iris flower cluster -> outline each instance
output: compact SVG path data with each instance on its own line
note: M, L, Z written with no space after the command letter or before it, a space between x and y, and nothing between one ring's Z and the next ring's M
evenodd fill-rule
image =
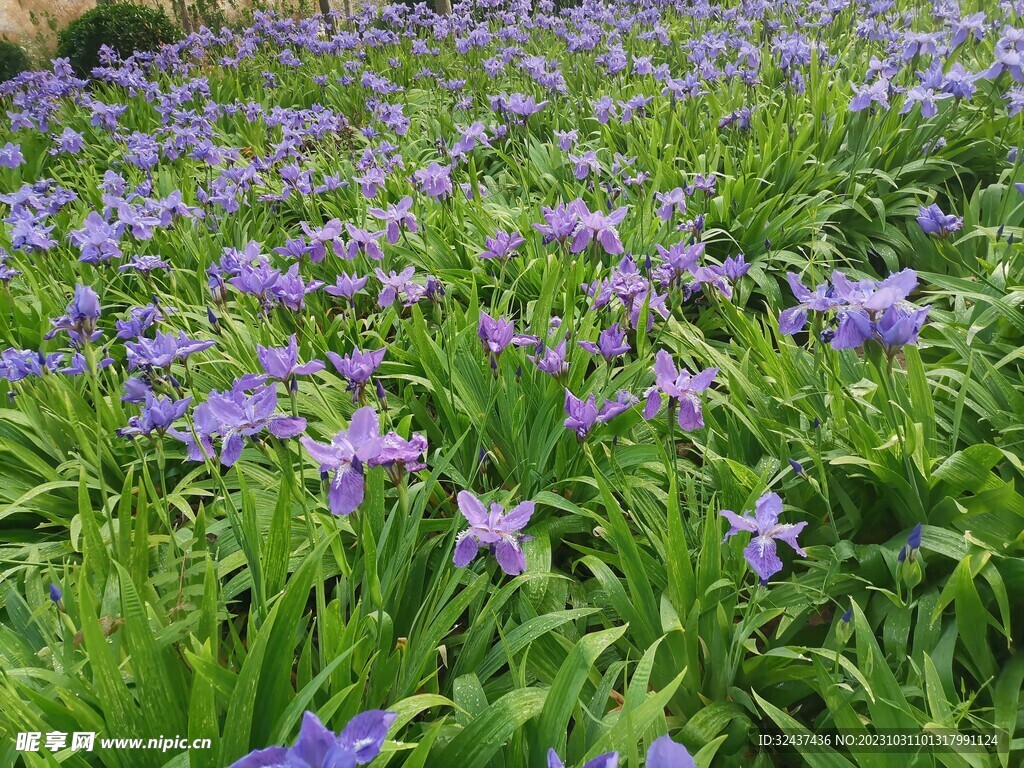
M304 435L299 441L319 466L319 470L328 482L328 507L334 515L349 515L363 502L365 485L365 469L384 466L392 473L402 471L417 471L425 467L422 460L427 450L427 440L421 435L415 434L407 440L393 432L381 435L378 415L372 406L365 406L355 411L347 429L339 430L329 443L322 443Z
M804 328L811 312L819 316L828 325L821 333L821 339L837 350L859 348L870 340L879 343L890 357L906 344L916 344L920 331L928 316L930 306L917 307L907 299L917 286L918 280L915 270L905 269L880 281L869 279L854 281L839 271L833 271L831 284L821 283L812 291L803 285L797 275L787 272L787 278L798 304L783 311L778 318L779 332L785 335L794 335Z

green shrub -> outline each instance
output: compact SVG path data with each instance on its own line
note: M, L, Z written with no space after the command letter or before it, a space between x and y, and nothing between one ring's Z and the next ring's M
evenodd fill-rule
M0 82L5 82L12 79L22 72L30 68L30 60L23 48L13 42L5 40L0 40Z
M57 55L70 59L71 65L80 76L89 76L94 67L100 66L99 52L103 45L108 45L124 58L137 51L147 51L155 49L162 43L174 41L180 37L181 32L162 11L129 3L117 3L95 7L67 26L59 35Z

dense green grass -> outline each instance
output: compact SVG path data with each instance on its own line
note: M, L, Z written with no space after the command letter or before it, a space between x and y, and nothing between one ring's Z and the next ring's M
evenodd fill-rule
M545 91L514 63L492 79L481 65L500 45L464 54L420 29L438 57L413 55L410 40L359 49L363 71L377 71L405 90L386 99L403 106L412 127L399 137L373 118L366 86L336 82L357 52L314 53L295 24L275 22L283 43L260 31L258 53L234 69L215 63L235 46L213 46L194 71L147 74L164 93L195 75L208 79L211 101L303 110L318 105L345 116L350 127L301 144L297 158L273 162L232 214L208 205L205 221L179 219L146 241L123 235L124 255L157 254L173 266L150 277L83 262L66 236L104 206L100 184L108 168L122 173L131 189L148 177L130 162L125 136L161 129L155 104L117 84L93 82L92 99L127 105L116 134L91 125L89 108L61 99L49 129L83 133L81 154L48 154L54 140L36 128L0 129L0 144L19 143L25 164L0 171L4 193L48 177L78 197L49 219L57 245L35 253L13 247L10 224L0 234L18 276L0 291L0 347L67 350L67 337L43 340L79 283L100 294L102 342L115 363L94 375L48 374L11 383L0 405L0 760L4 765L222 768L254 748L291 742L306 709L337 731L357 712L381 707L400 715L375 766L495 768L544 765L551 746L572 766L614 749L634 768L654 738L670 732L702 765L1016 766L1022 757L1024 510L1022 474L1024 299L1024 170L1006 154L1024 139L1024 115L1007 115L1008 76L978 82L974 99L941 101L936 118L890 110L850 112L851 87L886 48L851 33L865 7L849 6L819 32L832 64L813 56L798 94L765 43L756 87L736 79L704 82L702 96L673 101L650 76L604 75L591 52L568 53L563 38L539 27L521 48L560 61L568 95ZM295 439L249 441L238 463L190 462L180 441L117 436L138 408L121 401L127 365L113 322L154 297L171 311L159 328L217 342L172 372L195 406L245 373L258 372L257 345L282 346L295 333L302 361L386 346L383 364L363 399L380 413L382 430L427 437L427 468L393 482L383 469L366 469L366 498L352 516L331 515L315 462ZM637 261L688 236L656 219L656 193L687 185L697 173L716 175L716 192L691 196L686 218L704 214L705 264L741 253L752 266L728 300L709 285L688 301L673 292L666 320L644 307L628 354L607 363L577 347L626 314L595 310L579 285L607 277L620 258L541 242L541 208L582 197L591 210L629 206L618 234ZM317 290L301 310L271 309L234 290L215 306L204 272L224 251L254 242L279 267L289 263L272 250L333 218L378 230L366 209L413 195L419 230L383 247L385 260L301 262L302 277L333 284L340 271L371 276L353 306ZM876 345L836 352L813 334L779 335L777 315L792 303L786 271L815 286L837 269L875 279L908 266L921 278L912 300L933 307L918 341L889 361ZM704 428L683 433L666 412L646 422L638 405L580 440L563 426L565 390L601 400L624 388L643 398L658 349L689 370L720 369L704 400ZM866 727L1000 732L999 748L978 753L760 748L757 737L784 727L816 733ZM524 575L508 578L488 555L461 569L451 563L456 535L467 526L454 500L461 489L508 507L532 499ZM805 559L783 552L784 570L762 587L718 511L747 510L768 490L783 497L785 522L804 522ZM528 361L529 348L507 347L492 366L477 337L480 311L514 320L516 332L545 335L552 315L570 332L568 374L558 382ZM330 364L280 395L279 410L307 418L306 436L328 442L358 407ZM210 750L17 753L16 732L212 738ZM408 180L474 121L509 123L508 137L474 149L452 177L472 190L435 202ZM411 266L445 286L438 300L380 310L373 270ZM214 143L248 158L273 156L283 129L237 114L215 118ZM152 169L153 197L179 190L190 206L224 169L185 155ZM362 151L392 140L405 162L368 202L354 180ZM289 162L352 182L345 188L268 202ZM552 132L574 129L603 165L599 183L578 180ZM640 25L620 41L631 56L651 55L679 77L692 69L682 49L643 39ZM490 95L525 92L552 103L518 126L488 109ZM591 105L600 97L655 96L644 117L598 124ZM682 43L735 22L664 10L670 39ZM914 219L931 202L965 221L948 239L928 238ZM477 258L496 230L519 230L526 241L506 265ZM978 72L991 64L997 29L946 56ZM625 186L610 171L617 152L651 175L642 186ZM468 82L460 95L414 75L424 67ZM897 556L915 525L924 527L919 556L901 565ZM903 2L883 19L914 9L916 30L941 28L925 9ZM717 127L722 116L750 106L750 130ZM927 63L915 58L892 78L908 88ZM303 60L299 69L275 60L283 46ZM792 30L796 11L780 7L770 12ZM46 595L51 582L64 589L59 607ZM368 124L385 134L370 141L358 129ZM928 155L921 148L942 136L946 146ZM764 21L746 37L761 44ZM201 93L184 107L202 111Z

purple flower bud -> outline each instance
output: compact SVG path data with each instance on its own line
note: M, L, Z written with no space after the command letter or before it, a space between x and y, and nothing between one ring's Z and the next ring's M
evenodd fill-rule
M912 530L908 537L906 545L899 551L898 560L901 563L909 559L913 563L922 542L922 526L919 522Z
M96 330L96 322L100 316L101 310L98 296L91 287L78 284L76 288L74 297L67 307L67 313L59 318L51 320L52 329L43 337L47 339L53 338L60 331L66 331L76 345L98 340L100 336L100 332Z

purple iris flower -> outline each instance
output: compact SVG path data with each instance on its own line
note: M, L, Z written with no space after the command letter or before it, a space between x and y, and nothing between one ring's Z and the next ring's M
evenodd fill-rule
M940 238L945 238L950 234L960 230L963 225L963 219L952 214L944 214L936 203L926 207L920 206L917 221L924 233Z
M324 285L322 281L312 280L308 283L304 282L299 273L299 265L295 264L286 272L279 275L269 289L271 295L282 305L294 311L301 311L304 306L305 295L316 291Z
M581 181L587 178L591 173L598 174L602 171L595 151L587 151L583 155L577 156L569 154L569 161L574 164L574 175L576 179Z
M510 113L522 117L525 121L531 116L539 112L551 102L543 101L538 103L533 96L516 93L512 93L508 98L506 104L506 110Z
M382 449L382 439L379 432L378 416L372 407L367 406L354 411L348 430L340 430L329 444L320 443L304 436L300 441L312 458L319 462L321 473L333 472L328 493L328 506L334 515L347 515L356 510L364 498L364 464L378 457Z
M316 263L323 261L327 252L327 246L330 245L336 255L341 255L345 250L340 238L342 231L342 223L339 219L335 218L325 223L322 227L317 228L311 227L305 220L299 223L310 242L307 251L311 262Z
M134 339L140 337L152 326L156 323L165 320L163 309L156 302L143 306L137 306L130 308L128 319L114 321L117 331L116 338L122 340Z
M735 127L737 130L744 131L748 130L750 126L751 109L747 107L743 107L728 114L722 117L718 124L718 128L726 128Z
M200 208L185 204L181 190L174 190L165 198L153 202L159 213L161 226L170 227L176 218L195 218L202 219L206 217L204 211Z
M683 216L686 212L686 197L684 191L680 186L666 193L656 193L655 198L660 205L657 210L658 217L664 222L670 221L673 216L677 212Z
M900 110L900 114L907 114L912 110L915 104L920 104L921 116L926 119L934 117L938 111L937 101L952 98L952 93L941 93L932 88L921 86L914 86L906 92L904 105Z
M693 272L694 282L690 287L692 291L704 285L709 285L715 288L727 299L732 298L732 284L727 277L724 266L720 265L712 264L710 265L697 267Z
M647 390L644 417L651 420L661 407L662 395L667 395L671 401L678 401L678 424L684 431L693 431L704 426L700 393L708 388L717 374L719 368L708 368L693 376L684 369L677 369L668 353L664 350L658 350L653 368L656 379L655 384Z
M560 243L564 242L572 236L579 224L579 200L567 205L560 203L554 208L542 207L543 224L533 224L534 228L543 235L543 243L548 244L556 241Z
M619 756L617 752L611 752L597 757L587 762L582 768L618 768ZM550 749L548 753L548 768L565 768L564 764L558 756L554 749Z
M267 260L261 257L255 264L244 262L239 264L235 273L227 282L243 293L255 296L265 303L270 301L271 291L281 275L281 270L273 268ZM216 275L217 279L222 279L221 275Z
M381 439L380 451L378 455L367 462L370 467L384 466L397 484L402 471L415 472L426 468L425 458L429 443L424 435L415 432L407 441L395 432L390 432Z
M371 232L367 230L358 228L349 223L345 226L351 239L347 243L345 251L350 261L362 252L375 261L381 261L385 256L377 241L384 236L385 231Z
M915 270L906 268L877 283L873 281L864 281L857 283L849 282L842 273L834 272L833 279L838 295L852 305L858 306L872 313L881 312L897 304L904 303L909 295L916 287L919 282Z
M146 275L155 270L165 270L170 269L170 265L158 256L154 255L138 255L118 268L118 272L125 272L133 270Z
M481 311L478 327L478 335L485 349L490 355L492 360L498 355L513 341L514 329L512 322L503 318L492 318L488 313Z
M121 224L114 225L107 223L98 212L93 211L86 217L81 228L70 232L68 238L72 244L81 249L80 261L87 263L100 263L115 258L120 258L122 254L119 244L124 228Z
M396 204L389 205L386 210L374 207L368 209L368 214L379 220L386 222L386 239L389 244L394 244L398 242L403 230L413 233L418 232L418 225L415 215L410 212L413 202L412 196L405 196Z
M386 175L382 168L372 167L365 170L361 176L355 176L354 180L359 183L361 192L365 198L370 199L376 197L380 187L384 185L386 181Z
M129 204L123 201L117 201L116 205L118 226L131 232L133 236L140 240L148 240L152 238L154 233L154 227L160 226L161 222L160 218L146 214L141 207Z
M337 370L349 383L348 387L353 393L353 402L357 401L362 395L368 382L379 367L386 352L386 348L365 352L356 347L351 353L343 357L331 352L326 353L328 358Z
M546 346L542 352L538 351L536 355L528 355L529 359L534 363L539 370L557 378L568 372L569 366L567 359L567 343L564 339L554 347Z
M599 423L605 423L627 410L637 403L638 399L626 390L621 390L616 394L616 398L606 400L599 410L596 404L596 397L592 392L586 400L582 400L566 389L564 408L567 417L564 422L565 428L574 430L579 440L584 440L593 427Z
M176 361L183 361L193 354L206 350L215 345L214 340L194 340L187 337L184 332L179 331L176 337L173 333L157 333L154 339L139 338L134 342L125 342L129 370L141 367L146 368L167 369Z
M1012 79L1017 82L1024 82L1024 43L1021 39L1020 31L1008 26L1003 29L1004 37L997 42L994 52L995 61L985 73L985 78L994 79L998 77L1005 71L1010 73Z
M450 165L444 166L432 161L426 168L414 172L413 178L420 190L436 200L449 196L453 190Z
M382 288L378 298L378 305L382 307L390 307L402 295L407 295L411 284L411 280L416 271L412 265L403 269L401 273L391 271L388 275L378 268L374 270L377 277L382 282Z
M571 253L580 253L588 247L592 240L596 240L607 254L615 255L623 253L623 246L618 234L616 226L624 220L627 212L627 207L621 207L606 215L600 211L590 212L582 203L578 206L579 220L579 225L573 237L570 249Z
M891 86L889 81L883 77L876 80L862 87L851 85L855 95L851 100L849 106L850 111L856 112L866 109L874 103L877 103L887 110L890 108L889 97Z
M532 516L535 505L533 501L522 502L506 514L503 506L491 502L489 511L479 499L468 491L462 490L457 497L460 511L471 526L457 536L453 561L456 567L465 567L474 559L481 545L490 547L499 565L506 574L514 576L523 573L527 566L521 545L527 538L520 533Z
M47 226L45 214L36 214L19 206L12 210L10 215L6 220L10 225L11 244L14 248L28 252L36 250L47 250L58 244L50 234L56 225L52 224Z
M782 563L777 553L776 541L783 541L795 550L801 557L806 557L806 552L798 545L797 536L808 523L784 524L778 522L782 511L782 501L778 494L770 492L760 497L755 504L754 514L745 513L742 517L729 510L722 510L719 514L728 520L731 526L723 541L727 540L734 535L744 531L754 534L744 552L746 560L761 579L762 584L766 584L770 577L782 570Z
M751 265L746 262L744 254L738 254L740 255L727 257L721 266L722 273L728 281L734 284L742 277L748 273Z
M466 128L459 127L460 135L459 139L453 145L451 151L451 156L453 160L460 161L465 161L469 152L476 148L479 143L485 146L490 146L485 127L482 122L478 121Z
M902 347L908 344L916 344L921 329L930 310L930 306L908 309L901 305L893 305L886 309L878 320L874 322L872 328L873 336L883 347L890 358Z
M952 35L949 42L950 49L957 47L967 40L969 36L973 36L976 40L981 41L984 37L984 28L986 16L984 12L980 12L967 16L963 17L957 21L953 22Z
M20 350L13 348L9 348L0 353L0 377L4 378L13 383L29 377L40 377L47 373L55 371L60 366L65 354L60 352L48 354L33 350Z
M950 94L955 98L968 100L972 98L977 89L974 83L983 78L984 73L973 73L965 69L963 65L957 61L945 75L942 86L944 92Z
M597 423L606 423L615 417L628 410L639 402L639 398L626 390L619 390L614 399L606 399L601 408L598 414Z
M795 298L800 302L797 306L786 309L781 312L778 319L779 332L785 335L792 335L800 331L806 324L808 317L808 311L827 312L838 304L838 300L832 297L833 290L827 282L819 284L813 293L801 283L799 277L791 272L787 272L787 279Z
M1007 102L1008 117L1013 117L1024 111L1024 87L1017 87L1009 90L1003 97ZM1012 163L1016 162L1017 147L1013 147L1008 154L1008 161ZM1023 186L1019 183L1014 185L1019 189Z
M311 375L324 369L324 363L319 360L313 360L307 363L299 364L298 359L298 344L296 335L292 334L286 347L264 347L257 344L257 357L262 368L269 378L283 382L288 382L297 376Z
M595 425L599 414L596 404L596 396L592 393L587 400L582 400L574 395L566 388L564 408L567 417L564 422L565 428L575 430L578 440L583 440Z
M313 250L313 246L309 244L305 238L287 238L284 246L274 248L273 252L287 257L291 259L301 259L310 254Z
M646 768L697 768L695 761L683 744L675 743L667 734L658 738L650 745L646 757Z
M574 129L567 131L555 130L554 135L557 140L557 146L563 151L569 152L578 140L578 131Z
M614 100L607 96L603 96L594 103L594 111L593 113L599 124L606 124L616 113Z
M832 277L835 295L842 303L837 312L838 324L830 340L831 346L836 350L857 348L881 331L874 322L893 307L899 315L890 315L883 328L888 329L904 316L914 312L918 309L905 300L914 289L918 282L916 272L910 269L905 269L879 282L871 280L851 281L840 272L834 271ZM902 324L890 338L895 341L907 328L907 324ZM916 341L916 332L912 332L908 337ZM923 323L924 315L917 318Z
M145 403L147 395L152 392L151 383L148 377L143 375L129 377L124 384L125 394L120 398L122 402L137 404L141 404Z
M120 437L131 437L138 435L149 437L155 432L159 436L163 435L172 427L173 423L185 414L191 401L191 396L175 401L168 397L158 397L147 391L145 395L145 400L140 415L131 417L126 427L117 431Z
M9 286L10 281L15 277L23 273L19 270L13 269L4 261L0 258L0 283L3 283L5 286Z
M705 243L695 243L688 245L684 243L677 243L672 245L667 249L660 245L655 245L655 249L661 258L663 265L654 270L654 275L664 287L676 282L687 272L691 273L697 265L704 251Z
M8 142L0 150L0 167L11 169L15 169L24 163L24 158L19 145Z
M271 747L251 752L232 764L229 768L352 768L370 763L380 754L388 730L397 717L396 713L380 710L371 710L355 716L338 735L328 730L312 712L305 712L297 741L290 747Z
M13 278L21 274L21 271L12 268L7 264L10 254L4 248L0 247L0 282L7 286Z
M169 430L169 434L186 443L191 460L200 461L216 456L212 439L217 436L221 442L220 461L225 466L230 466L238 460L244 447L244 437L252 437L266 430L277 438L290 438L300 434L306 428L306 419L299 417L290 417L276 413L278 394L274 386L258 384L250 395L243 390L244 383L239 381L234 388L224 393L212 391L207 400L194 410L194 433Z
M631 348L629 344L625 339L625 332L621 330L619 324L615 324L601 332L596 343L588 341L578 341L579 346L592 354L600 354L607 362L628 352Z
M79 352L74 352L68 365L60 368L58 372L67 375L86 375L91 373L88 360L85 355ZM96 361L97 370L103 369L108 367L114 363L113 359L106 355L105 350L103 356L100 360Z
M368 280L367 276L359 277L342 274L337 277L335 285L326 287L323 291L330 295L347 299L351 301L356 293L362 291Z
M485 237L485 250L479 254L479 258L487 260L492 259L507 260L517 255L516 249L526 241L519 233L514 231L509 233L499 229L493 237Z
M74 344L79 345L97 341L102 334L96 327L96 322L100 316L101 310L98 296L91 287L77 284L73 298L66 308L66 314L56 319L51 319L52 328L43 339L52 339L61 331L66 331Z
M649 282L640 272L631 255L626 255L612 271L609 289L623 304L627 305L636 298L647 294L649 287Z

